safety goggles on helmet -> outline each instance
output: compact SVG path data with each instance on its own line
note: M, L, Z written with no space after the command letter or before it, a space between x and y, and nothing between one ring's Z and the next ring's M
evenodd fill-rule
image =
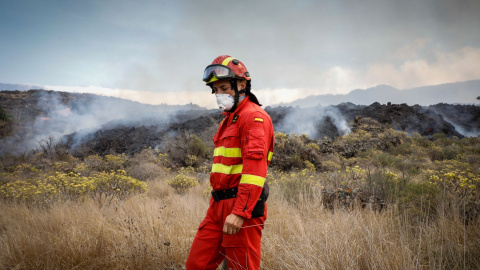
M203 81L207 82L207 83L211 81L211 80L215 75L215 78L220 79L229 78L233 78L235 77L235 73L229 68L223 65L217 64L213 64L215 65L210 65L206 67L203 77Z

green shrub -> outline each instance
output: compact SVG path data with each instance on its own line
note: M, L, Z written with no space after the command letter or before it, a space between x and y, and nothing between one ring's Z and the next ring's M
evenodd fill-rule
M399 202L399 208L402 212L408 216L408 219L414 222L421 222L425 219L434 218L437 214L438 199L439 191L438 187L434 186L427 182L420 182L418 183L407 183L404 189L400 193Z
M274 159L272 160L271 167L277 168L284 171L295 169L299 170L304 169L306 165L305 161L308 161L316 167L320 167L320 161L318 157L319 146L311 142L307 135L298 136L294 134L290 135L281 132L275 133L276 142Z
M0 106L0 120L4 121L5 122L9 121L11 120L11 116L8 114L7 113L3 108L4 107Z
M273 173L269 173L267 177L269 185L274 189L275 189L275 193L282 197L286 201L294 205L303 200L304 201L313 200L315 192L319 190L320 186L318 182L319 181L315 181L315 176L314 171L306 169L301 170L303 171L292 171L288 173L280 171L274 171Z
M196 156L198 161L198 157L204 157L206 153L207 148L205 144L197 135L193 134L187 139L189 139L187 143L189 151L188 156Z
M372 161L374 164L383 168L390 168L394 166L394 165L397 161L396 157L392 155L387 152L379 151L370 152L372 153Z
M395 157L396 160L392 166L402 174L404 178L419 174L421 171L421 169L428 167L430 163L428 159L422 157L417 155L412 155L402 156L400 155Z
M163 154L167 154L170 159L171 163L170 167L179 166L177 167L191 166L195 167L201 165L204 160L209 157L207 153L207 147L205 143L196 135L189 132L184 132L174 137L172 136L166 136L163 141L162 145L162 149Z

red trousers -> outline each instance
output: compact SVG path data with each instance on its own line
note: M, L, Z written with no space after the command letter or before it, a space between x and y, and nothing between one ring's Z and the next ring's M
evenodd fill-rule
M186 270L193 270L216 269L226 257L227 259L228 268L238 270L243 269L247 269L251 270L260 268L261 246L261 239L262 231L266 217L267 210L265 204L265 216L257 218L245 219L239 232L232 235L227 235L223 233L224 222L227 216L232 212L236 199L229 199L216 202L211 198L210 206L204 219L200 224L197 232L192 244L186 264Z

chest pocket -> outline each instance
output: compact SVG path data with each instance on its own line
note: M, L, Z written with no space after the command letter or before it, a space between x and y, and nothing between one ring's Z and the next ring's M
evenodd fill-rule
M236 148L240 147L240 138L239 133L240 135L239 128L234 126L232 127L228 127L225 131L220 137L221 143L224 147L229 148Z

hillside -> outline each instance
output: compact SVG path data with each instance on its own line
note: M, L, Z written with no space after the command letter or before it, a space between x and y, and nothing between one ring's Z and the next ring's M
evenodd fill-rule
M51 137L62 141L81 155L97 153L102 154L114 152L136 153L147 147L162 147L162 140L167 136L189 132L199 135L204 141L209 142L222 116L218 110L206 110L193 105L178 106L162 105L148 105L121 99L94 95L38 90L28 91L0 91L0 105L12 120L0 124L0 152L25 152L38 146L39 142ZM266 107L267 112L271 115L276 130L290 134L305 134L313 139L326 137L332 139L349 133L358 119L369 118L384 126L410 133L417 133L429 137L436 133L443 133L450 137L477 136L480 131L480 107L472 105L459 105L439 104L429 107L374 103L368 106L343 103L335 106L316 106L311 108L277 107Z
M417 104L426 106L441 103L446 103L453 104L457 103L464 104L471 104L477 101L476 99L480 94L480 80L473 80L464 82L444 84L440 85L427 86L401 90L395 88L387 85L381 85L366 89L356 89L345 95L331 95L333 94L311 96L283 105L288 106L311 107L320 104L325 106L333 104L334 105L346 102L350 102L361 105L368 105L377 102L385 104L389 102L398 104L405 103L411 105Z
M39 140L52 136L59 138L64 135L82 130L84 131L95 130L108 123L115 125L120 123L131 126L157 123L160 119L165 122L176 121L170 118L173 113L182 111L199 112L205 110L195 105L149 105L113 97L108 97L91 94L83 94L41 90L30 90L28 91L0 91L0 106L10 118L8 122L0 121L0 132L1 144L5 147L6 141L9 148L17 147L23 151L34 146Z

